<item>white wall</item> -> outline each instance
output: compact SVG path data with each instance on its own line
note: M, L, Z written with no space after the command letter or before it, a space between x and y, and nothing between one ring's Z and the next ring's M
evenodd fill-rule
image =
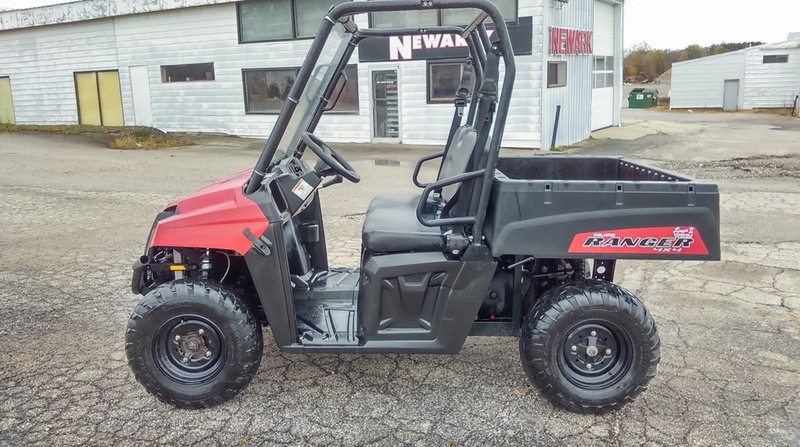
M545 79L542 88L544 92L543 124L542 129L543 139L541 148L549 149L551 145L554 123L557 107L561 106L559 124L555 146L563 146L584 140L590 136L591 130L592 96L594 54L562 55L549 54L550 34L550 27L559 27L584 30L592 30L594 26L594 0L572 0L567 4L554 1L545 2L545 22L543 28L544 47L543 52L547 56L543 62L543 70L547 68L547 61L567 61L567 86L548 88Z
M0 32L0 76L10 76L12 85L12 93L17 124L78 124L78 113L73 73L84 71L113 70L117 68L117 57L114 39L114 19L104 19L79 23Z
M126 124L133 125L134 115L129 73L129 66L147 65L149 70L154 127L168 131L190 131L217 132L247 136L267 136L277 118L277 114L247 114L245 110L242 69L259 68L289 68L301 66L312 41L307 39L264 43L239 44L235 3L226 4L120 17L115 19L121 81ZM319 135L331 141L343 141L356 142L369 140L369 104L360 88L359 98L361 105L359 114L330 114L324 117L318 128ZM161 77L161 65L214 63L215 82L163 83ZM362 69L359 73L359 83L363 84L367 75Z
M745 57L746 49L733 52L672 64L672 81L670 94L670 108L722 108L723 104L724 80L739 79L741 85L745 77ZM740 98L737 106L742 107L742 91L740 87Z
M745 71L745 77L742 108L746 109L763 108L791 108L796 97L800 92L800 43L796 42L792 44L787 42L787 48L781 48L780 44L751 48L747 53ZM782 55L788 54L788 63L779 63L763 64L763 55Z
M58 4L49 6L21 9L16 9L0 13L0 30L9 30L40 26L53 25L101 19L119 16L205 5L210 4L229 3L237 0L127 0L123 1L115 0L77 0L66 4Z
M312 40L239 44L235 3L211 0L215 5L181 8L196 0L160 0L180 9L117 16L108 18L0 31L0 76L11 76L17 120L19 124L76 124L78 119L73 76L77 71L119 70L125 123L134 126L135 118L130 78L130 66L146 66L150 81L153 126L166 131L218 132L246 136L267 136L276 120L277 114L245 114L242 68L288 68L301 66ZM533 55L517 57L517 76L503 141L503 147L541 147L543 103L542 96L545 28L542 17L544 0L520 0L519 16L533 16ZM454 111L451 104L426 104L426 61L397 62L400 69L401 117L401 140L406 144L443 144ZM359 111L355 114L325 114L318 127L318 134L331 141L366 142L371 140L371 90L368 67L380 64L359 64ZM215 69L215 80L207 82L162 83L161 66L212 62ZM94 0L81 5L97 4L107 8L100 16L118 14L117 7L105 0ZM31 20L55 20L58 10L43 10L44 17L32 15ZM356 18L362 26L366 24L366 16ZM151 3L144 0L135 0L134 5ZM355 53L351 62L358 62Z

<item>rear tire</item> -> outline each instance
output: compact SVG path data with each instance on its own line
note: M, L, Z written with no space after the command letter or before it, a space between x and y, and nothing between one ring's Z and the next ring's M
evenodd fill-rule
M620 408L646 389L647 384L655 375L660 356L660 340L653 318L641 302L630 292L612 283L589 279L566 284L546 292L531 310L524 322L520 342L520 352L523 366L529 378L545 397L556 405L577 413L601 413Z
M263 346L261 329L245 301L227 288L212 282L192 280L179 280L161 285L147 294L134 311L129 321L126 337L126 350L129 364L136 378L149 392L162 401L181 408L198 408L216 405L231 399L250 383L260 364Z

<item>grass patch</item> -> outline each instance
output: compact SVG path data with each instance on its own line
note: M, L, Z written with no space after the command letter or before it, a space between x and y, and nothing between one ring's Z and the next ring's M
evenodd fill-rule
M50 133L73 134L91 134L106 133L106 132L118 129L124 129L126 128L103 127L80 125L22 125L0 124L0 132L14 133L19 132L39 132Z
M130 150L133 149L157 149L172 148L190 146L195 144L193 141L185 139L175 139L159 137L153 138L138 138L131 136L122 136L112 139L108 144L109 148L116 149Z
M133 150L138 149L159 149L181 147L195 145L194 141L172 135L168 136L159 130L145 127L108 127L77 125L18 125L0 124L0 132L37 132L67 134L87 134L98 135L106 144L109 148Z
M741 112L759 114L781 115L790 116L792 112L792 108L756 108L758 109L744 110L740 110Z

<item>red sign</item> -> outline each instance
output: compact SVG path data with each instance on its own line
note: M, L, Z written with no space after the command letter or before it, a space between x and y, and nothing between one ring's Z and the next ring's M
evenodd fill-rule
M697 229L691 226L679 227L658 227L626 229L584 233L576 234L569 248L569 253L608 254L642 254L707 255L708 251Z
M551 35L550 54L593 54L592 41L593 31L551 27Z

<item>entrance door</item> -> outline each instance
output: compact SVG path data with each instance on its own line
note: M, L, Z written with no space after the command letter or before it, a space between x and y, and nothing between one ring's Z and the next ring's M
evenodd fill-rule
M75 81L80 124L100 126L124 126L119 75L118 71L103 71L96 72L75 73Z
M398 74L396 69L390 69L388 70L378 70L372 71L372 89L373 105L372 109L373 123L373 139L387 141L399 141L400 137L400 126L398 84Z
M738 78L735 80L724 80L724 87L723 110L728 111L738 110L739 82Z
M6 77L0 77L0 124L15 124L15 117L11 92L10 78Z
M130 66L131 87L133 100L135 125L139 126L152 127L153 122L151 96L148 66Z

